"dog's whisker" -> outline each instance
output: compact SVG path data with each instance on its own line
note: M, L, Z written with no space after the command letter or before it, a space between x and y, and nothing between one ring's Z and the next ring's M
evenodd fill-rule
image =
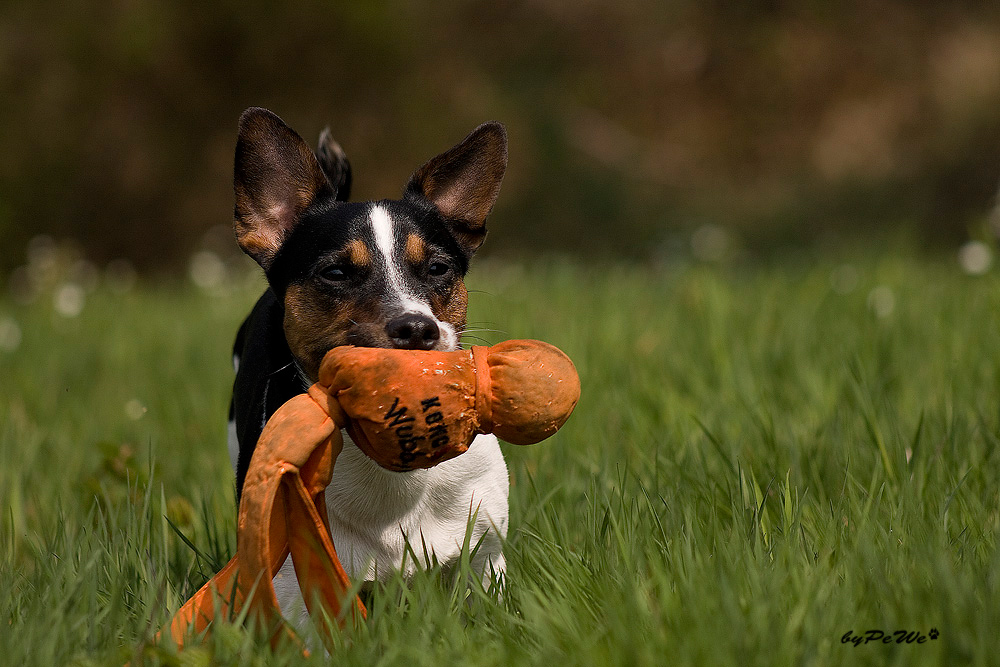
M468 321L463 324L464 328L472 328L486 326L495 326L498 324L496 322L488 321Z
M460 336L468 335L478 333L499 333L497 332L493 332L488 330L469 329L465 330L456 333Z

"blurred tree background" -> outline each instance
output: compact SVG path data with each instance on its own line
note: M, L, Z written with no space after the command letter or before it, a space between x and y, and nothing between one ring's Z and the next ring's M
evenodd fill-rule
M698 229L721 229L751 249L907 230L921 242L949 247L986 231L1000 176L1000 3L883 0L734 3L678 0L526 0L410 2L196 2L189 0L14 2L0 6L0 239L0 273L23 262L25 246L40 234L71 241L98 264L124 258L141 270L171 271L209 242L236 249L230 238L212 241L232 218L231 170L237 118L245 106L258 105L274 110L311 142L327 124L345 148L355 168L355 198L395 197L415 166L456 142L483 120L500 119L510 130L510 163L488 246L494 251L549 251L656 259Z

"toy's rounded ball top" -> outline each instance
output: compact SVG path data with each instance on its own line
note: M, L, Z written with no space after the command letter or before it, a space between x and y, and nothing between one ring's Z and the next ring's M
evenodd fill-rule
M567 355L551 344L533 340L511 340L493 346L487 351L491 380L493 432L503 440L520 445L534 444L554 434L568 419L580 397L580 381L574 365Z

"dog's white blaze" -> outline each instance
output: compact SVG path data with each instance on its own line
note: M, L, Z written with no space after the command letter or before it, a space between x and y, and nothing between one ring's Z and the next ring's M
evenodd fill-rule
M382 255L385 263L389 283L394 294L406 311L414 311L434 318L429 305L416 299L406 291L399 265L396 260L393 226L393 221L386 210L378 205L373 205L370 216L370 220L377 247Z
M442 343L449 349L457 349L458 339L453 326L438 319L433 313L429 304L416 298L406 290L399 264L396 258L392 218L384 208L376 204L372 206L369 218L377 248L385 263L389 284L394 296L402 306L405 312L413 312L425 315L434 320L441 332Z

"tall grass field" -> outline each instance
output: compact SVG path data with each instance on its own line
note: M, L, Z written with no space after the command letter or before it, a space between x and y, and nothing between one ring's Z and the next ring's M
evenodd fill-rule
M225 444L232 335L263 287L259 278L234 280L207 290L185 282L69 288L55 284L32 294L0 297L0 659L6 665L234 664L443 665L676 665L997 664L1000 644L1000 286L997 273L967 276L952 257L883 255L862 251L831 259L800 258L748 266L673 265L656 268L550 260L521 265L483 263L470 274L472 342L538 337L563 348L576 362L584 391L575 413L558 435L534 447L505 446L511 484L511 527L506 546L509 580L502 596L432 566L408 582L391 580L375 592L367 622L345 630L331 656L270 643L238 620L219 619L212 634L181 652L151 641L155 631L235 550L234 483Z

